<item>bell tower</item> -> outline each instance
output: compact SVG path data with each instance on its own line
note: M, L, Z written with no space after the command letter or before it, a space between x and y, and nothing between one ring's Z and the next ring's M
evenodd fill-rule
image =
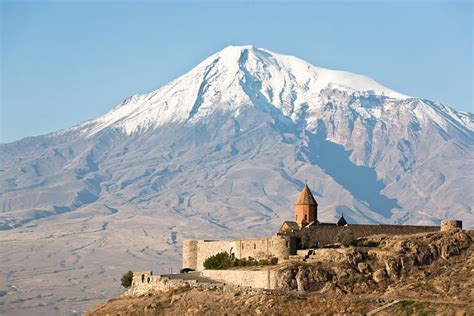
M295 213L296 217L295 221L301 228L312 222L317 222L317 211L318 205L306 183L299 196L298 200L295 204Z

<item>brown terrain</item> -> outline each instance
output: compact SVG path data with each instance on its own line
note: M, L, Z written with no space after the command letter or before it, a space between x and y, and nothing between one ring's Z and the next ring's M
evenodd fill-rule
M356 247L338 248L332 256L329 250L324 258L310 256L304 261L297 259L283 263L276 267L281 273L278 282L279 290L268 290L239 287L219 283L196 287L186 286L159 293L152 293L132 298L121 297L96 306L85 315L151 315L166 314L179 315L183 314L202 315L214 314L241 315L251 314L282 315L296 314L303 315L340 313L382 315L429 315L433 314L448 315L474 315L474 262L473 231L458 231L427 233L405 236L387 236L379 235L359 239Z

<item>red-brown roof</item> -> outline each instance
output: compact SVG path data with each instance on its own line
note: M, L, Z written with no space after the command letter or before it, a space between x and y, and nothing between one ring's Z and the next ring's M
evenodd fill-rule
M305 185L299 196L299 197L295 205L317 205L317 203L308 186L305 183Z
M278 231L280 233L282 233L294 231L298 231L300 228L298 224L296 222L292 221L285 221L280 227ZM286 230L288 229L289 231Z

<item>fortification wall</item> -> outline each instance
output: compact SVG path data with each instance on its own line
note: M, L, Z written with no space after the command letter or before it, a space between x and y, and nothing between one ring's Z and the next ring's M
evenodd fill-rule
M291 238L289 237L278 236L274 236L269 238L265 238L249 239L232 241L230 246L233 246L232 252L238 259L251 257L257 259L268 259L272 257L276 257L280 259L287 259L292 251L292 243L290 242ZM293 250L296 251L296 248Z
M431 232L440 231L440 226L428 226L406 225L387 225L383 224L379 225L360 225L356 224L347 226L359 237L374 235L378 234L395 235L415 234L418 233Z
M184 241L183 242L183 268L190 268L196 270L197 268L198 243L198 241L196 240L186 240Z
M279 258L279 260L283 260L288 259L290 255L295 255L297 250L296 238L294 237L286 238L282 236L273 236L271 239L272 245L272 247L271 252L272 250L271 256Z
M254 288L271 289L276 289L277 271L271 270L261 270L257 271L245 270L204 270L202 273L203 276L216 280L220 281L227 284L231 284L241 286L245 286Z
M223 241L201 240L197 240L197 257L196 262L197 262L195 270L199 271L204 269L203 264L206 258L217 253L222 252L229 252L233 247L230 241Z
M440 226L426 226L404 225L376 225L354 224L350 224L345 226L325 225L314 225L299 232L299 235L308 234L309 240L314 243L317 242L321 245L337 242L337 236L340 231L346 229L350 230L355 238L379 234L392 235L400 235L440 231Z
M445 220L441 222L441 231L449 231L455 229L462 229L462 221L458 220Z
M269 238L261 238L238 240L220 240L216 241L210 240L203 240L185 241L183 245L183 268L191 268L200 271L204 269L203 263L207 258L220 252L227 252L233 254L236 258L241 259L251 257L255 259L269 259L276 256L280 261L288 258L290 254L296 254L296 240L294 237L280 236L274 236Z
M201 283L196 280L185 278L171 278L165 275L153 275L150 270L145 272L134 272L132 284L130 288L120 296L127 298L139 297L143 295L156 294L172 289L176 289L184 287L205 287L210 286L214 283ZM204 270L201 275L203 276L226 284L256 288L269 289L275 289L277 284L277 277L278 271L274 270Z
M171 279L167 277L159 275L155 275L150 271L145 272L134 272L131 287L122 295L125 297L138 297L138 296L150 293L156 293L168 290L174 288L174 289L179 288L185 286L193 286L198 282L195 280Z

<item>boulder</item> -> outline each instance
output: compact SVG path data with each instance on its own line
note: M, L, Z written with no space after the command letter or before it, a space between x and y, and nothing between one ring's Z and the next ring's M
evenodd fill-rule
M305 291L305 284L309 283L308 282L307 274L304 272L306 272L304 268L300 266L296 275L297 290L300 291Z
M375 271L372 276L372 279L377 283L385 282L387 278L387 275L385 269L379 269Z
M357 265L357 269L360 273L364 273L364 274L369 272L370 271L370 267L367 263L363 262L359 262Z

